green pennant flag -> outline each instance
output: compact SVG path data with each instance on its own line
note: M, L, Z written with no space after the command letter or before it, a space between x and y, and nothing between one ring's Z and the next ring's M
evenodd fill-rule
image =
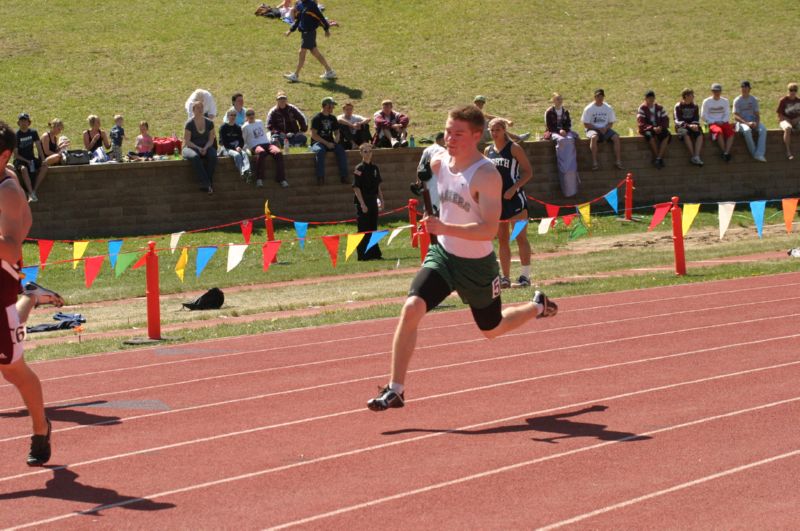
M567 240L573 240L588 234L588 230L584 224L580 223L572 230Z
M115 267L115 277L117 278L139 258L138 253L136 252L130 252L126 253L122 253L117 256L117 261Z

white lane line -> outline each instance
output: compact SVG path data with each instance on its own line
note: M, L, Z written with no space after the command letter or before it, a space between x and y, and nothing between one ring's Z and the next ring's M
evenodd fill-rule
M735 289L668 297L660 297L645 300L615 303L614 307L647 304L703 297L799 286L800 282L788 283ZM60 362L69 362L127 354L134 355L147 354L154 350L166 349L162 345L140 349L93 354L69 358L64 358L31 362L32 365ZM263 333L257 337L265 337L298 333L306 333L310 330L321 329L328 329L355 325L349 322ZM692 288L699 285L734 282L738 279L721 279L701 283L677 285L664 287L650 288L646 291L662 290L666 288L673 290L684 288ZM228 337L207 339L189 343L177 348L189 348L193 345L204 345L221 342L225 343L243 336ZM618 294L641 292L641 289L631 289L602 294L595 294L560 298L563 300L605 296L612 297ZM392 335L394 331L362 336L350 336L346 338L327 340L319 343L334 343L349 340L354 340ZM608 308L608 304L596 306L590 306L560 311L562 315L567 313L598 310ZM442 325L423 326L421 330L466 326L472 324L472 320L467 320L461 323ZM368 322L376 322L396 320L396 316L369 320ZM796 273L781 273L759 278L769 278L790 275L796 275ZM313 345L318 343L308 343L284 348L294 348L306 345ZM459 310L463 313L467 314L466 310ZM364 323L360 320L356 325Z
M467 361L409 370L409 373L421 373L444 369L505 360L553 352L570 351L581 348L601 346L626 341L635 341L660 336L697 331L755 322L799 316L800 314L791 314L783 316L778 316L742 321L654 333L581 344L564 346ZM53 433L60 433L103 425L173 414L258 400L274 397L378 379L387 375L381 374L280 391L168 410L125 417L121 417L89 424L85 424L54 430ZM800 336L796 334L700 349L594 367L575 369L559 373L537 376L480 387L434 395L407 401L408 402L455 395L463 392L480 390L544 379L554 377L673 358L743 346L758 344ZM0 443L14 441L28 438L29 434L0 438Z
M689 382L684 382L571 404L452 429L443 432L431 433L415 437L334 454L298 463L290 464L160 492L141 497L93 508L86 511L69 513L17 526L10 529L21 529L56 522L80 515L94 513L147 500L151 500L249 479L261 476L381 449L462 431L481 428L492 425L597 403L610 401L651 392L707 381L703 379ZM502 473L507 471L588 451L636 438L698 425L722 419L775 407L800 401L800 396L782 400L703 418L634 435L618 440L604 442L490 470L444 482L346 507L280 525L269 529L280 529L303 524L426 492ZM719 375L710 379L717 379L732 376L737 372L730 375Z
M261 354L278 350L286 352L294 348L316 346L333 343L340 343L345 340L374 338L388 334L376 334L354 338L344 338L340 340L329 340L294 346L283 347L279 346L270 348L211 355L164 362L125 367L39 379L43 382L48 382L78 378L172 365L185 364L206 360L215 360L252 354ZM661 318L692 313L703 313L711 311L730 309L730 305L723 305L696 309L674 311L659 314L639 316L558 327L542 330L532 330L505 334L503 338L519 337L533 334L552 333L585 328L589 326L603 326L635 321ZM417 350L487 341L482 336L471 339L418 347ZM387 351L364 354L360 356L317 361L308 363L308 365L316 365L367 357L385 355ZM800 297L788 297L768 301L746 302L736 305L740 307L800 300ZM434 329L439 330L450 327L464 325L448 325ZM19 408L7 408L0 411L14 411ZM303 365L292 365L287 368L296 368ZM85 399L81 398L69 399L71 401ZM1 389L11 385L0 385ZM63 400L54 403L63 403Z
M732 468L713 474L657 491L635 498L599 509L539 528L538 529L542 531L555 529L578 522L609 512L668 494L689 488L711 481L742 472L750 469L769 464L785 459L797 456L800 456L800 449L795 450Z

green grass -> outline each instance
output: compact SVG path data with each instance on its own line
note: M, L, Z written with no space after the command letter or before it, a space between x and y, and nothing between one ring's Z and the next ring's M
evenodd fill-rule
M295 68L299 36L284 37L285 23L253 16L256 1L199 2L191 0L120 2L57 0L34 3L18 0L0 2L0 18L8 23L0 36L0 94L0 118L14 122L19 111L31 112L35 127L42 131L53 116L66 120L66 134L76 142L90 113L98 114L109 129L113 114L124 113L129 137L134 138L138 121L146 118L158 136L181 131L185 118L182 104L195 87L211 89L222 111L233 93L241 90L260 116L273 104L275 91L286 88L291 100L312 115L325 95L356 102L356 112L370 115L387 96L412 117L412 131L420 137L442 128L445 110L480 93L488 96L487 112L515 119L515 130L542 131L543 113L551 92L560 90L576 118L597 85L606 88L607 101L616 108L622 134L635 125L635 112L646 88L654 88L661 103L671 108L683 87L691 86L703 97L712 81L721 81L730 100L736 95L740 79L750 79L761 102L766 126L776 128L775 104L797 72L796 61L786 45L787 36L795 35L800 4L792 0L703 2L613 0L601 4L576 0L554 3L541 0L513 0L491 4L476 0L454 2L353 0L328 1L327 16L342 23L329 40L319 35L320 48L341 76L335 83L318 80L321 67L310 57L298 85L288 86L280 75Z

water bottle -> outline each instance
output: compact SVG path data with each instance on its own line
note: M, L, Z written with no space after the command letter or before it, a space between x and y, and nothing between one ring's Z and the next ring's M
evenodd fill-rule
M288 155L289 153L289 141L287 137L284 137L283 144L283 153L284 155Z
M415 137L412 135L410 135L409 140L409 146L413 148L414 147L416 147Z
M173 158L176 160L180 160L181 158L181 156L178 148L177 145L174 149Z

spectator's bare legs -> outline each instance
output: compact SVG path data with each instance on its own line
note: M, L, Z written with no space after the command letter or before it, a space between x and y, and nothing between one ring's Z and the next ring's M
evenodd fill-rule
M24 186L25 191L30 195L34 190L30 180L28 168L22 167L19 169L21 170L18 174Z
M426 303L422 298L415 296L409 296L406 301L401 311L400 319L395 332L392 348L392 368L390 381L405 385L405 378L416 343L418 326L426 312Z
M300 48L300 50L298 56L298 63L295 71L295 75L299 77L300 72L304 65L306 57L307 50L304 48Z
M48 172L50 166L60 164L61 160L61 153L54 153L46 158L43 162L38 174L36 183L34 191L40 186Z
M48 429L44 410L42 388L38 377L22 359L10 365L0 365L0 371L5 379L17 388L24 402L32 420L34 434L41 435L47 434ZM16 304L20 322L24 326L35 303L35 298L23 294Z
M589 145L592 157L592 162L593 168L597 168L599 165L597 160L598 144L598 134L596 134L590 138Z
M662 140L657 154L657 158L662 159L663 159L668 147L669 143L669 137L666 138Z
M693 158L697 155L695 147L689 134L685 134L683 137L683 140L686 147L690 154L690 157ZM702 137L697 137L700 138Z
M725 146L724 153L730 153L731 148L733 143L735 139L735 135L734 135L730 137L725 141Z
M320 62L325 69L326 72L330 72L332 70L331 68L317 47L316 47L311 50L311 54Z
M652 152L654 157L659 158L659 151L658 146L657 146L655 137L650 137L648 141L649 146Z
M702 148L704 143L704 135L700 134L695 140L694 151L694 156L698 157L698 159L701 155Z
M619 135L615 135L612 139L616 159L615 159L617 164L621 164L621 144Z
M783 138L786 149L787 158L792 159L793 157L791 147L791 143L792 127L787 127L783 132Z
M507 222L501 221L498 227L498 242L499 258L502 274L505 278L510 278L510 272L511 254L509 237L514 223L519 220L525 219L525 214L521 217L517 217L513 218ZM531 258L531 248L528 240L526 231L521 231L516 240L519 252L520 262L522 266L530 266Z

